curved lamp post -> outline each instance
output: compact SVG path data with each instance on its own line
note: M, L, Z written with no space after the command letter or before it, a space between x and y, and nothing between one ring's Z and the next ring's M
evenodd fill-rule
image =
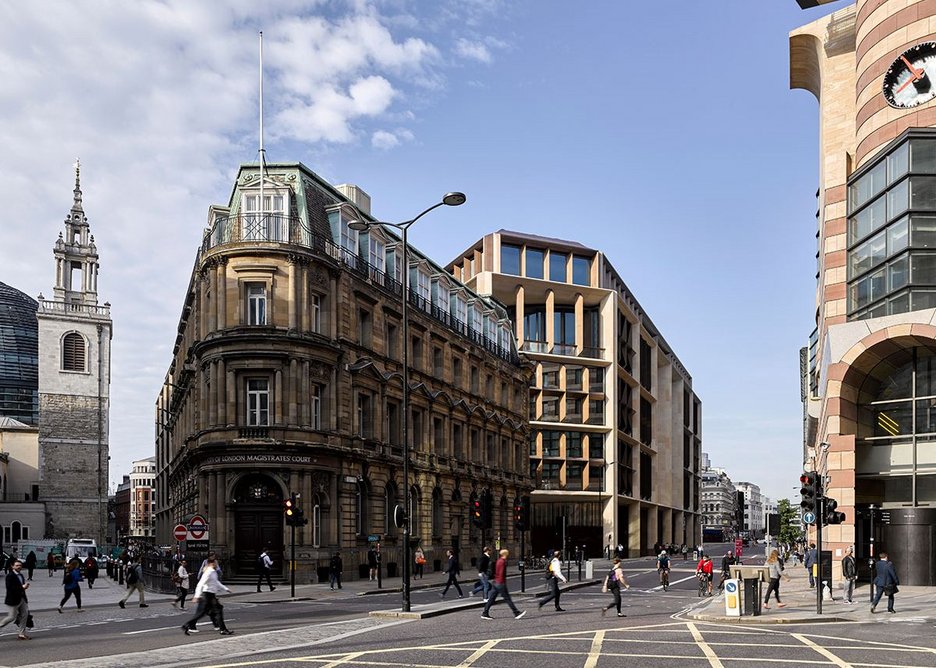
M466 202L466 196L460 192L448 192L440 201L426 209L410 220L400 223L391 223L379 221L365 221L360 219L352 220L347 224L350 229L358 231L367 231L372 227L389 226L401 231L403 252L402 257L402 286L403 388L402 393L403 429L403 471L405 522L403 527L404 541L402 576L403 576L403 591L402 612L411 611L410 587L411 551L410 539L411 535L411 508L409 478L409 380L408 333L408 300L409 296L408 265L408 244L407 235L408 229L422 217L440 206L459 206Z

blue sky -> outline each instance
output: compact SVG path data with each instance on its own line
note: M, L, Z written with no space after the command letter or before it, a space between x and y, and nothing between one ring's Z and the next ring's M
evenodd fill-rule
M301 161L333 183L354 182L370 193L377 218L404 221L453 189L468 194L466 206L434 212L410 231L411 243L443 265L485 233L504 228L578 241L605 252L694 378L694 389L703 401L703 448L737 480L756 482L772 497L795 496L802 446L797 353L814 327L818 103L808 92L789 90L788 31L850 4L842 1L803 12L793 0L749 0L563 3L528 0L277 2L272 10L256 2L53 2L35 4L0 2L0 141L4 149L0 195L7 206L0 239L0 280L33 295L50 294L55 272L51 249L71 204L74 159L80 155L85 207L101 256L100 298L112 302L115 327L111 419L111 481L118 481L131 461L153 453L152 403L168 364L183 297L209 204L226 203L237 165L257 158L257 30L264 30L266 150L269 162Z

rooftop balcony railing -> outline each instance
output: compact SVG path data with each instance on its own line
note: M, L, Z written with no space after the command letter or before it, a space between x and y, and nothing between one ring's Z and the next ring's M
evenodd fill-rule
M39 313L59 313L71 315L82 314L94 316L109 317L110 313L110 308L109 304L101 305L92 305L74 302L61 302L43 299L39 301Z
M216 220L211 228L205 235L201 249L203 253L228 244L287 244L303 247L327 256L361 278L399 298L403 291L402 283L382 269L370 264L357 254L334 243L331 239L315 233L299 218L269 213L263 215L247 213ZM455 332L467 338L492 353L510 362L517 362L518 358L513 349L501 345L496 341L473 329L439 305L420 295L410 287L408 298L409 304Z

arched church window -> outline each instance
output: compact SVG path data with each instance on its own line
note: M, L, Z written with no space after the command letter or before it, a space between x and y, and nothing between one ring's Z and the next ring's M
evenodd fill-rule
M87 361L86 346L85 341L81 334L74 332L69 332L63 337L62 344L62 370L84 372L87 370L86 365Z

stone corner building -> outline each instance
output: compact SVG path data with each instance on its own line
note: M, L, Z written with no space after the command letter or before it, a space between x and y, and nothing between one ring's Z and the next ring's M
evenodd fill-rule
M310 523L296 532L298 570L303 581L321 576L332 553L340 549L348 576L357 577L371 538L379 535L387 571L401 569L402 533L392 525L393 508L404 499L402 444L402 270L409 270L410 463L412 536L425 550L430 568L442 561L446 548L462 549L469 558L480 549L480 532L470 523L469 508L474 496L489 488L494 496L493 524L486 541L515 549L519 543L510 512L515 499L531 490L527 469L527 392L531 370L521 363L505 308L477 295L411 247L408 267L402 267L402 242L384 226L359 233L347 226L354 219L370 220L369 198L356 186L332 186L301 164L266 165L262 186L259 166L241 166L229 204L210 208L208 225L186 293L171 363L156 404L157 541L169 544L173 525L198 513L209 520L210 544L238 573L253 573L256 555L267 546L278 568L284 563L291 529L284 522L281 501L295 491Z
M109 429L109 398L112 327L109 303L98 305L98 254L83 208L79 172L77 168L73 205L65 220L64 235L60 233L53 250L56 264L56 279L52 300L40 298L37 312L39 347L39 454L40 500L44 501L47 513L45 536L54 538L88 537L104 543L107 525Z

